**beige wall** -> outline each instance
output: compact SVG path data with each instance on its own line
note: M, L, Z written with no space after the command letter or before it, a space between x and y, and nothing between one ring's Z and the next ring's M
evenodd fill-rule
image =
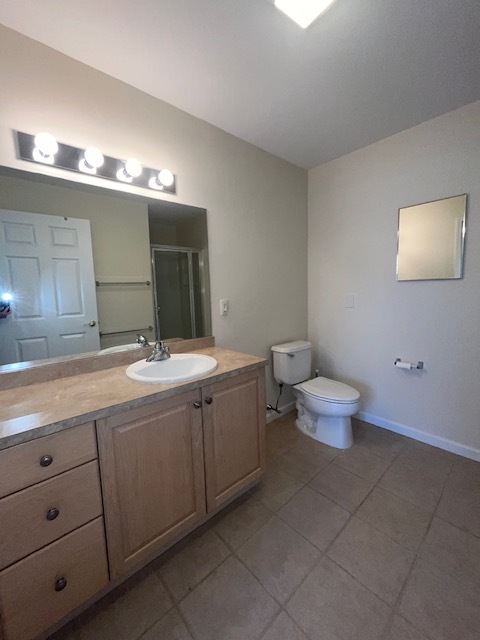
M480 250L480 101L319 167L309 172L309 336L316 346L315 361L321 372L352 384L361 391L363 417L372 422L480 459ZM462 280L396 282L395 276L398 208L462 194L468 193L465 272ZM425 361L424 372L399 370L392 365L396 357L411 361ZM345 308L346 293L355 293L355 308Z
M166 199L207 209L212 306L212 328L218 345L268 357L271 344L306 336L307 296L306 272L307 222L307 172L291 165L133 88L94 70L8 29L0 27L0 74L2 93L0 104L0 165L82 180L87 178L16 160L12 129L33 133L43 130L52 131L60 141L81 147L94 143L112 157L134 156L150 167L168 167L177 175L178 195ZM230 299L230 313L220 318L218 307L220 298ZM268 400L274 401L275 388L269 381ZM135 192L131 187L120 185L119 189ZM89 178L90 183L105 184L98 179ZM222 100L222 95L212 95L212 100Z

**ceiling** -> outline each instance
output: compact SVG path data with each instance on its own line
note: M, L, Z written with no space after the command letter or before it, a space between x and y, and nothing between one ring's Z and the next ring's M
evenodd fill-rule
M339 0L307 30L303 30L274 7L271 0L92 0L73 2L62 0L0 0L0 22L5 25L177 107L300 167L311 168L480 98L480 0Z

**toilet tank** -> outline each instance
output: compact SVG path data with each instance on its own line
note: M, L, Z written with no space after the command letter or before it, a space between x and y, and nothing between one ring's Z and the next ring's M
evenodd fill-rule
M311 374L311 343L307 341L295 341L272 346L271 349L273 353L273 372L275 380L280 384L283 383L291 385L304 381L310 378Z

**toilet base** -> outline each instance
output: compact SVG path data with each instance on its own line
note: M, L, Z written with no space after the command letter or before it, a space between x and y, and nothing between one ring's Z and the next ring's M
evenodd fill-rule
M350 416L318 416L313 417L311 413L306 410L303 404L299 407L297 402L298 415L296 422L296 426L301 432L315 440L336 448L347 449L353 445L353 436Z

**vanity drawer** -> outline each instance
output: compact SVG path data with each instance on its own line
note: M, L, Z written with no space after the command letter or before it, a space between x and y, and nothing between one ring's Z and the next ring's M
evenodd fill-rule
M102 503L99 479L98 464L96 460L4 498L0 500L0 569L4 568L97 517L102 514Z
M103 518L99 518L6 569L0 572L0 599L2 603L2 618L5 640L30 640L49 628L108 584L108 575L104 535Z
M97 454L94 423L92 422L69 429L0 451L0 498L37 483L96 458Z

